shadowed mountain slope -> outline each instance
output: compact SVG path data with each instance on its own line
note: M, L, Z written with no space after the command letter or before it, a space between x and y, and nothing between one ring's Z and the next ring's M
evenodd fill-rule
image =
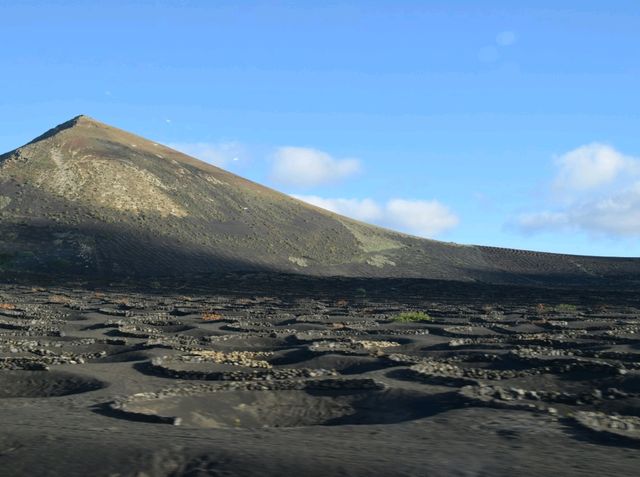
M364 224L315 207L148 140L104 124L82 115L54 128L21 148L0 156L0 270L4 275L29 273L97 278L175 276L236 271L266 271L324 276L413 277L496 283L566 284L570 285L622 283L635 286L640 276L640 260L632 259L569 256L453 244L423 239Z

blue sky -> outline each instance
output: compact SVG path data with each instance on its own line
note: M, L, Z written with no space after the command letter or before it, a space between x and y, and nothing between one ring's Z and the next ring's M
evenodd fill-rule
M186 151L239 174L304 199L354 217L415 234L456 242L595 255L640 255L640 6L637 1L354 1L55 1L0 1L0 151L13 149L54 125L81 113Z

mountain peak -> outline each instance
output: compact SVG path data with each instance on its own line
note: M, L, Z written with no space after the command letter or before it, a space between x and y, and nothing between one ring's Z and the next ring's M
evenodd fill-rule
M62 123L47 131L41 135L32 140L29 144L35 143L40 141L51 137L57 134L62 131L73 128L79 126L89 126L108 127L107 125L90 117L86 115L78 115L69 120Z
M104 124L100 122L89 116L82 114L77 116L76 116L67 122L69 122L75 124L96 124L100 125Z

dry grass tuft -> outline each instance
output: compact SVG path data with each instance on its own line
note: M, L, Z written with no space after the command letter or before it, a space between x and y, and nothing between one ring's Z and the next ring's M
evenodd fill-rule
M65 304L67 304L71 302L70 298L63 295L50 295L48 299L50 303Z
M223 317L221 314L213 312L207 312L202 314L202 320L205 321L218 321L223 319Z

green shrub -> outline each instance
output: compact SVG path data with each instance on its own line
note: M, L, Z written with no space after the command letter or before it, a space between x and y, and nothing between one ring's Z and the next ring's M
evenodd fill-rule
M432 321L432 319L427 313L419 311L409 311L407 312L403 312L395 316L392 320L399 322L415 322L428 321Z

